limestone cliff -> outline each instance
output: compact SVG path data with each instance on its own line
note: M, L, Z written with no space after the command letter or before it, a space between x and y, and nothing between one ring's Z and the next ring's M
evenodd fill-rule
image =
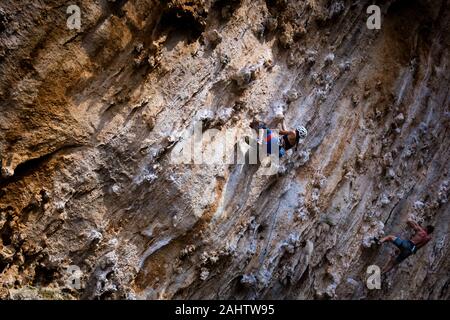
M169 0L51 0L29 1L1 0L0 9L0 298L111 299L206 299L242 298L251 299L449 299L449 125L449 37L450 7L448 1L404 0L391 1L267 0ZM233 164L173 164L172 157L181 148L196 121L203 121L203 131L247 130L251 121L260 120L275 127L282 114L288 127L304 125L310 133L297 150L282 157L276 175L264 175L262 166ZM411 230L404 225L408 217L436 227L432 241L385 277L381 290L366 289L367 266L384 264L393 250L392 245L371 246L370 237L392 233L407 236ZM375 2L381 9L381 30L367 29L367 7ZM74 3L81 9L81 30L67 28L67 8ZM80 267L80 289L67 286L67 268ZM220 148L219 141L212 140L206 147ZM233 145L224 151L234 153Z

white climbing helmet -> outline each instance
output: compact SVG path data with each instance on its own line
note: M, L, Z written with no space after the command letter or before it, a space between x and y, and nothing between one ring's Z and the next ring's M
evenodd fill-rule
M296 130L298 133L300 139L305 139L308 133L305 127L301 126L300 126L296 128Z

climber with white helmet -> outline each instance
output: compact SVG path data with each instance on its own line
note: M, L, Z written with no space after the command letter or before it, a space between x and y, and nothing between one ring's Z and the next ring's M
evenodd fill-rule
M264 144L267 144L267 154L272 154L272 140L279 148L279 156L280 158L285 155L286 151L290 149L295 147L296 151L300 140L305 139L307 135L307 131L305 127L301 126L292 131L286 130L285 125L283 120L282 125L282 130L279 131L279 137L277 137L273 134L272 130L267 127L264 123L253 121L249 126L255 130L264 129L264 138L258 141L264 141Z

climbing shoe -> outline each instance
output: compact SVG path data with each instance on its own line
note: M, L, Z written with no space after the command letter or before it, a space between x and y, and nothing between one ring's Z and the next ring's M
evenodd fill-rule
M371 240L377 245L381 245L381 244L380 240L376 237L371 238Z

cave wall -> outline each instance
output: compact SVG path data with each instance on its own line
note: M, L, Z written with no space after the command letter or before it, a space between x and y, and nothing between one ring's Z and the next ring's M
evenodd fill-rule
M44 0L30 3L8 0L0 3L0 145L1 167L0 193L0 298L115 299L215 299L234 298L257 299L448 299L449 269L449 101L449 6L447 1L376 1L382 10L381 30L369 30L366 26L368 1L284 0L185 1L181 0L77 1L81 11L81 30L69 30L66 25L68 1ZM231 164L174 164L172 158L180 151L196 122L203 121L203 130L248 132L250 122L257 119L275 127L282 116L289 127L305 125L309 133L297 152L290 152L281 160L276 175L265 175L263 166ZM432 242L384 277L381 290L368 290L365 284L367 266L384 264L393 250L393 246L374 247L368 239L390 233L407 236L412 232L404 224L408 217L436 226ZM82 270L81 289L68 288L65 283L70 265L76 265ZM212 141L209 146L219 148L220 141ZM227 154L235 152L233 145L226 149Z

